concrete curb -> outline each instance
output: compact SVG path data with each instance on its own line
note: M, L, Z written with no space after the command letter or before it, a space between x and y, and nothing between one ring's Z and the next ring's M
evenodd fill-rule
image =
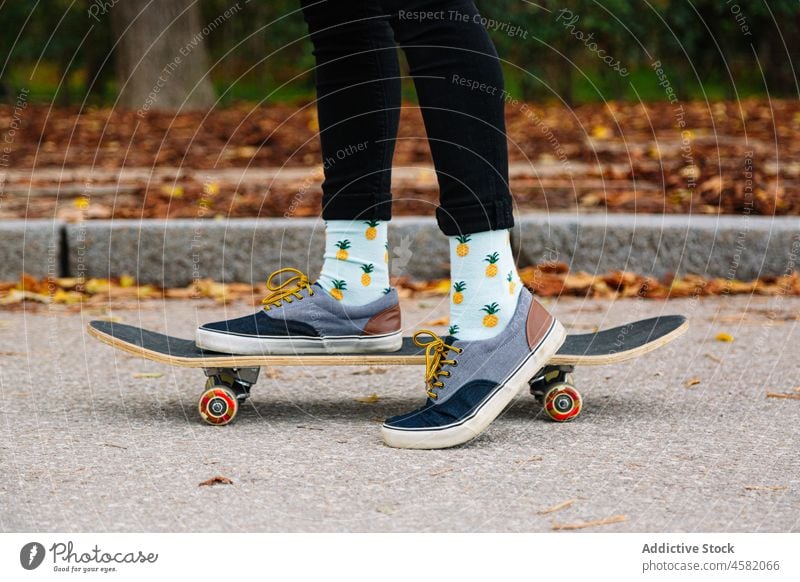
M324 242L324 222L318 219L268 219L194 220L113 220L65 224L59 221L0 221L0 280L15 280L23 271L38 277L54 274L65 276L114 277L129 273L141 282L180 287L202 277L226 282L261 282L272 270L293 265L315 277L320 268ZM659 215L543 213L521 215L511 236L520 267L556 260L568 264L571 269L594 273L620 269L658 277L670 273L748 279L800 269L800 220L796 217ZM431 217L398 217L390 223L392 273L418 279L438 278L448 275L448 244Z
M793 217L678 215L637 215L627 214L581 215L552 213L523 215L517 222L512 239L521 265L535 264L553 260L567 263L571 270L598 273L614 270L624 270L659 277L669 273L684 274L693 273L705 276L746 280L800 269L800 219Z
M0 220L0 280L17 280L23 272L39 278L63 274L63 247L62 240L65 224L58 220Z

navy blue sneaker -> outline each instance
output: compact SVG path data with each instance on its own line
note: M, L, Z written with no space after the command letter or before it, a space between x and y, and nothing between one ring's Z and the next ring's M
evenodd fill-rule
M465 443L482 433L518 394L528 386L528 381L546 364L562 345L566 337L565 328L537 302L528 290L522 289L514 316L503 332L490 339L470 342L457 340L449 336L442 338L429 331L416 332L414 339L416 344L426 348L426 388L428 399L423 407L415 411L387 419L382 426L382 436L387 445L400 448L430 449L451 447Z
M204 324L196 331L196 344L203 349L227 353L248 355L334 353L369 353L398 351L402 346L401 316L397 291L392 289L377 300L362 306L346 306L334 295L329 294L319 285L310 283L306 276L296 269L286 268L273 273L267 282L271 294L263 300L263 308L254 314L230 320ZM282 283L272 284L284 273L292 273L291 277Z

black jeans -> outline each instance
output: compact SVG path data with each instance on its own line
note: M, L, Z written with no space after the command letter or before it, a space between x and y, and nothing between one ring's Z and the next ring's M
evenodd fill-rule
M415 85L440 186L440 207L435 211L440 228L447 236L513 227L512 202L508 186L508 164L502 94L503 80L496 52L472 0L300 0L317 61L316 74L317 104L325 177L323 185L323 219L391 219L391 168L401 108L401 79L396 43L404 50Z

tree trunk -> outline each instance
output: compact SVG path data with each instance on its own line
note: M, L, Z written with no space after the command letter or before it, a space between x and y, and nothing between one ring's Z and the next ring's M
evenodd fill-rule
M201 23L201 14L197 0L123 0L116 3L111 10L112 25L115 38L119 41L115 49L116 74L120 93L118 104L122 108L135 109L143 114L151 110L200 109L211 107L215 100L214 91L208 75L208 59L205 46L205 36L213 33L214 23Z

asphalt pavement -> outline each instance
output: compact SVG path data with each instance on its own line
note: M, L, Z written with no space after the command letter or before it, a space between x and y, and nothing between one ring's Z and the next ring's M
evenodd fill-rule
M421 405L424 399L421 367L288 367L265 370L234 424L214 428L200 421L196 401L205 379L201 371L146 362L101 344L84 333L87 321L101 316L189 337L198 323L244 314L254 309L241 301L223 307L208 301L147 302L72 312L61 306L39 306L0 313L0 531L170 531L545 531L612 520L577 530L599 532L800 532L800 398L800 335L800 297L703 297L673 301L563 299L547 304L575 334L663 313L684 313L691 319L689 333L661 350L625 364L576 370L576 381L585 399L585 410L573 424L550 422L530 395L521 396L481 437L460 448L434 451L394 450L383 445L378 430L383 418ZM404 326L411 331L446 314L446 297L404 301ZM220 475L232 484L199 485ZM729 334L733 342L716 339L719 333Z

